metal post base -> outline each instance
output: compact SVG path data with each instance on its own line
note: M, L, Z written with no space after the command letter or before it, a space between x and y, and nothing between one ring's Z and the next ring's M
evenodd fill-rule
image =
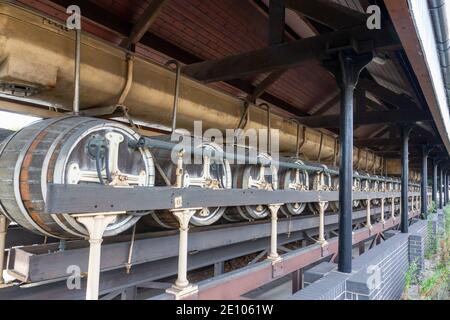
M277 250L278 247L277 242L277 234L278 236L277 228L278 212L281 206L281 204L274 204L268 206L271 213L271 245L270 252L267 259L272 261L272 265L273 264L279 263L282 259L278 253Z
M383 198L379 199L381 200L381 218L380 222L381 222L383 226L383 230L386 222L385 218L384 205L385 199Z
M319 202L319 237L318 242L321 246L323 248L327 247L328 243L325 238L325 202Z
M194 209L176 209L172 210L172 214L175 216L179 223L179 232L180 236L179 245L178 270L178 276L176 281L174 285L166 290L166 293L174 295L176 300L182 299L184 297L189 296L198 292L198 288L195 284L190 284L187 278L187 267L188 245L188 236L189 222L190 220L197 210L201 210L201 208L196 208Z
M8 224L6 217L0 214L0 285L4 285L3 270L4 260L5 254L4 256L5 248L6 236Z
M167 289L166 288L166 293L174 296L175 300L180 300L186 297L194 295L199 292L198 291L198 286L195 284L188 284L185 288L180 288L175 285Z
M77 216L76 218L80 223L84 225L89 233L89 241L90 245L89 254L88 271L86 295L86 300L98 300L99 290L100 271L101 253L101 244L103 240L103 235L108 225L112 223L116 220L118 213L104 213L106 214L85 215Z
M395 198L392 198L391 201L391 216L393 223L394 225L396 221L395 210Z
M373 227L371 221L371 200L369 199L370 200L366 200L366 226L369 230L370 235L372 233Z

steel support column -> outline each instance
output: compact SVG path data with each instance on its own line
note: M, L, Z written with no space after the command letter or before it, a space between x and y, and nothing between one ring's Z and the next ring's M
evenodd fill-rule
M450 201L449 188L449 176L447 171L447 176L446 176L447 178L445 187L445 191L447 196L447 205L449 201Z
M444 194L444 206L446 206L447 205L449 200L448 189L448 170L446 170L444 176L444 184L443 188Z
M439 181L438 185L439 203L438 205L440 210L441 209L443 208L443 174L443 170L442 166L440 166L439 171Z
M423 219L427 219L428 205L427 201L428 197L427 194L427 186L428 176L427 178L428 170L428 166L427 168L428 160L428 156L431 149L431 148L427 146L423 146L422 149L422 157L421 178L421 211Z
M438 161L435 159L433 159L433 169L432 188L432 200L435 204L436 206L438 205L437 200L437 179L438 165Z
M408 147L409 139L409 135L411 131L412 127L408 125L403 125L401 129L402 150L401 187L401 233L408 233L408 212L409 214L408 205L408 194L409 188L408 184L409 178L409 163L408 159L409 153Z
M341 146L339 176L339 203L340 209L339 230L338 271L346 273L351 273L352 269L352 208L353 164L353 117L354 91L358 81L359 75L362 70L373 58L373 53L358 55L351 51L340 51L339 58L332 61L328 64L329 69L334 73L341 90L340 136Z

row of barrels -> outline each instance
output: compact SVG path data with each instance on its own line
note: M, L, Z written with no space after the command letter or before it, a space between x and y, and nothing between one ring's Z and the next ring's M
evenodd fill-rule
M253 188L271 190L281 189L304 190L339 190L339 178L322 171L310 172L297 168L275 168L271 162L270 156L264 153L256 154L263 164L231 164L225 159L210 159L206 156L200 163L184 164L181 178L179 168L170 150L143 147L139 148L132 147L140 139L140 135L127 126L114 122L94 118L71 116L65 116L36 122L10 135L0 143L0 209L7 218L32 231L43 235L65 239L84 238L88 235L87 230L70 214L48 215L44 213L45 202L48 183L69 184L98 184L138 186L156 186L175 185L177 181L181 181L183 187L195 187L220 189L237 188ZM220 220L229 222L262 219L270 215L267 206L257 205L253 206L221 207L205 208L198 210L191 220L193 226L204 226L214 224ZM168 228L176 228L178 224L172 213L165 211L154 211L144 215L131 213L118 216L115 222L108 226L104 236L117 235L134 225L141 217L143 224ZM398 191L400 187L399 181L377 181L355 177L353 185L354 191ZM314 213L318 213L318 203L290 203L282 206L279 214L284 217L295 216L307 211ZM200 145L205 154L222 151L222 147L214 143L206 142ZM338 203L333 202L326 205L328 210L339 211ZM354 208L364 206L365 201L353 201ZM302 164L301 160L291 159L289 161ZM377 200L372 200L374 205L378 205Z

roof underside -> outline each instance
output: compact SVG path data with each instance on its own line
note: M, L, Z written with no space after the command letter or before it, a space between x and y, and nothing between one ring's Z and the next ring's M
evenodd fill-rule
M174 58L185 64L226 57L268 47L269 13L268 0L166 0L147 31L135 48L136 52L159 64L163 64L169 59ZM322 65L319 61L308 61L294 68L282 72L259 98L279 108L277 112L287 117L329 114L339 114L339 91L334 78ZM364 102L357 107L369 111L397 109L401 107L392 103L394 101L411 101L410 108L423 108L424 104L421 95L411 76L401 50L383 53L383 64L372 62L361 76L367 81ZM130 33L134 25L138 24L150 5L158 0L93 0L80 2L83 18L83 30L119 46ZM316 19L309 13L285 9L285 22L284 41L288 42L338 30L339 26L331 26ZM267 72L249 77L223 82L213 82L207 84L236 96L245 97L250 93L245 88L255 89L268 76ZM17 2L61 20L66 18L65 8L72 1L56 0L18 0ZM397 129L388 125L366 125L355 127L355 139L393 138L398 136ZM370 3L366 0L334 0L334 5L363 14ZM413 133L418 139L440 140L432 123L426 123ZM380 146L385 152L392 150L392 157L397 157L398 147ZM386 88L393 96L387 99L383 93ZM339 23L346 23L346 17L342 16L341 21L335 19ZM328 129L333 133L338 134L337 129ZM377 150L378 146L374 145L370 149ZM388 14L382 17L389 19ZM381 154L390 157L389 153ZM342 14L336 11L336 16Z

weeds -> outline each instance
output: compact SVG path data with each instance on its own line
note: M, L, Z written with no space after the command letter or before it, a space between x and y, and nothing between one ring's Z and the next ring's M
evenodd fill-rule
M417 262L413 262L408 269L405 276L405 289L403 299L409 299L409 293L411 288L417 284L418 298L422 300L436 300L449 299L450 291L450 204L444 208L444 220L445 225L444 232L434 236L431 220L428 226L428 240L425 252L425 258L429 267L425 270L419 273ZM429 215L433 215L437 212L435 203L431 202L429 209Z
M430 250L430 253L426 251L426 259L430 260L433 259L436 264L430 276L424 278L419 284L419 290L420 298L428 300L433 299L444 299L448 297L450 286L449 282L450 272L450 217L450 206L445 206L444 211L445 229L443 233L439 235L439 245L437 250Z

